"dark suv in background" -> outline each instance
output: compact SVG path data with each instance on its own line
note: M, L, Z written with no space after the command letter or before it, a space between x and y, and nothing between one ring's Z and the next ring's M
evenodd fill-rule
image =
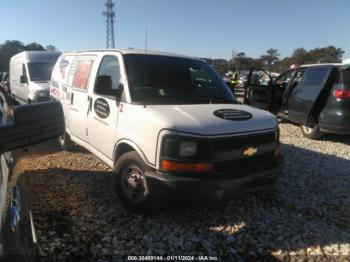
M252 69L249 75L246 90L245 102L253 106L271 111L283 119L291 121L300 125L303 135L312 139L317 139L321 137L323 133L333 133L350 135L350 66L342 64L314 64L312 65L304 65L294 69L286 71L274 79L265 71L260 69Z

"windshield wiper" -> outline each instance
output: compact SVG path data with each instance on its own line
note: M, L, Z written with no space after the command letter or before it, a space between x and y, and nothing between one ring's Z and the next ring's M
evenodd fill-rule
M138 100L139 103L154 103L158 104L173 103L182 103L180 104L187 103L193 103L193 100L187 98L182 96L172 96L166 95L168 96L143 96L139 99Z
M218 96L213 96L209 97L201 98L200 102L201 101L204 101L210 103L208 104L221 103L226 103L233 104L237 103L233 100L230 100L226 98Z

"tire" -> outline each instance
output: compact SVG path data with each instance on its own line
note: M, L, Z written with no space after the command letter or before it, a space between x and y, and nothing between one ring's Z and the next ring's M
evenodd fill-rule
M114 176L114 184L116 191L116 193L122 205L128 210L135 213L149 213L155 209L156 205L147 182L147 178L144 174L149 168L140 157L137 152L132 151L122 155L116 164L116 172Z
M310 139L316 139L314 140L320 139L323 135L323 134L320 130L320 128L318 124L317 123L314 127L310 127L302 125L300 126L302 134L306 137Z
M71 150L74 145L74 144L70 138L69 134L66 133L66 131L63 135L58 138L58 143L59 141L60 146L63 150L67 151Z
M10 198L7 216L6 216L4 232L5 240L4 251L5 255L12 255L23 256L24 260L20 259L20 261L36 261L35 257L39 256L39 250L37 246L33 240L33 235L35 235L35 228L33 232L32 229L36 227L34 227L34 222L30 212L31 208L31 202L28 197L30 193L29 188L25 186L26 184L26 179L19 178L16 185L12 189L10 194Z

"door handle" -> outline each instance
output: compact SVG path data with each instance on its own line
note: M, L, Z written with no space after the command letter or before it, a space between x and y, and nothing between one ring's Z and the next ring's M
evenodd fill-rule
M89 105L88 108L88 114L91 110L92 112L92 97L90 96L88 96Z
M70 104L73 105L74 99L74 93L70 93Z

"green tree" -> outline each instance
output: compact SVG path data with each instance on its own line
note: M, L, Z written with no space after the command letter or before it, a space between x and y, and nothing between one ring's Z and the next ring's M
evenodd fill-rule
M279 54L278 49L275 49L271 48L266 51L266 54L262 55L260 58L264 63L267 67L267 70L270 71L274 70L274 68L273 66L275 62L279 60L280 52Z
M301 65L307 63L308 63L312 60L308 51L304 48L298 48L294 50L291 57L296 64Z
M44 47L41 45L35 42L31 42L33 43L30 43L25 46L25 50L28 51L45 51Z
M48 51L58 51L58 48L56 46L52 45L48 45L44 48Z
M9 69L9 62L11 57L16 54L20 52L25 50L25 47L23 43L17 40L8 40L0 46L0 71L8 71Z
M25 47L23 43L17 40L8 40L3 44L1 45L0 52L6 55L11 57L12 56L20 52L25 50Z
M337 48L333 46L327 46L329 47L320 48L316 48L309 51L308 53L312 59L311 63L337 63L342 61L342 57L344 53L344 52L341 48Z

